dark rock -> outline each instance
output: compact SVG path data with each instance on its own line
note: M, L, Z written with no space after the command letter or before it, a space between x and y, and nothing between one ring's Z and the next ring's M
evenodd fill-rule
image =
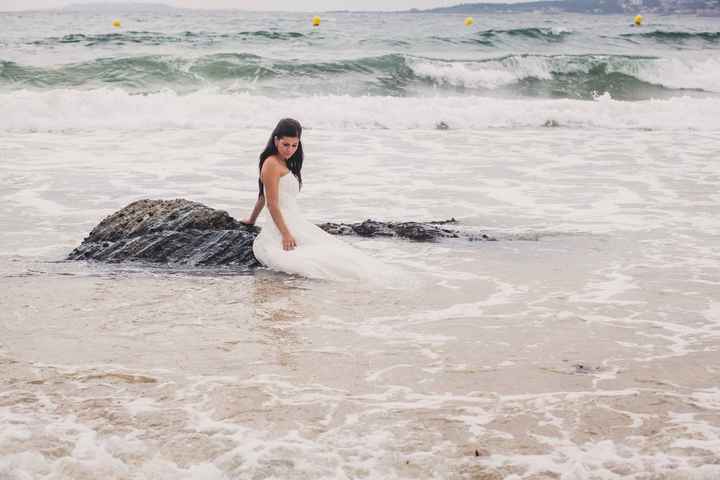
M449 220L423 223L415 222L380 222L369 220L360 223L346 224L326 223L317 225L327 232L336 235L356 235L364 237L396 237L424 242L430 242L450 238L456 239L460 238L472 241L494 241L495 239L484 234L471 234L448 228L443 228L442 225L453 225L459 223L453 218Z
M256 227L245 225L229 216L226 212L209 208L199 203L179 199L170 201L160 200L140 200L107 217L98 224L76 249L71 252L68 259L75 260L97 260L109 262L119 262L128 260L206 266L228 265L253 268L259 265L252 252L252 244L259 231Z
M139 261L197 266L229 266L251 269L260 265L252 253L252 245L260 229L237 221L226 212L209 208L199 203L181 199L171 200L140 200L103 219L67 258L71 260L95 260L108 262ZM366 237L386 236L425 242L448 238L462 238L468 240L495 240L483 234L468 234L445 227L457 224L455 219L445 221L424 223L412 222L393 223L368 220L360 223L348 224L325 223L319 226L329 233L339 235L358 235Z
M601 367L593 367L580 363L572 365L575 374L590 374L597 373L601 371Z

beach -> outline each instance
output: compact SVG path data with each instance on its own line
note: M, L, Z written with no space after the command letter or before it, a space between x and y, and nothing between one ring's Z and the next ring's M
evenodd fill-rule
M301 479L713 479L720 476L720 186L720 95L717 26L709 19L664 16L638 32L619 16L545 15L487 16L468 29L453 15L332 14L315 30L306 14L184 13L123 17L123 31L112 30L109 21L87 14L1 14L0 133L0 479ZM312 222L431 221L455 218L463 231L488 234L498 241L474 243L460 238L425 244L390 238L341 237L369 255L407 272L407 284L388 287L304 279L261 269L252 273L178 265L114 264L64 260L101 219L136 200L187 198L244 219L257 196L257 157L276 121L287 115L303 122L305 156L300 206Z

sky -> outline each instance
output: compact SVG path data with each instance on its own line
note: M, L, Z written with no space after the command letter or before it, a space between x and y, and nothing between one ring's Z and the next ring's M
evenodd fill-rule
M234 8L246 10L267 11L300 11L317 12L331 10L406 10L412 8L423 9L444 6L449 6L461 3L473 3L472 0L321 0L178 0L123 0L128 3L165 3L176 7L193 8L221 9ZM56 8L75 3L120 3L120 1L96 0L0 0L0 11L11 11ZM491 2L500 0L474 0L476 1Z

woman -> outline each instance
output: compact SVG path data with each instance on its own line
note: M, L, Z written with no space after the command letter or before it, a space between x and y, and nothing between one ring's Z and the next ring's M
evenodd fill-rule
M367 280L375 282L379 278L386 277L389 269L381 263L328 234L302 217L296 201L296 197L302 185L301 173L304 157L301 140L302 128L299 122L293 119L282 119L275 128L260 156L259 196L251 215L244 223L253 225L266 204L272 220L267 222L253 244L253 252L260 263L273 270L314 278L336 280Z

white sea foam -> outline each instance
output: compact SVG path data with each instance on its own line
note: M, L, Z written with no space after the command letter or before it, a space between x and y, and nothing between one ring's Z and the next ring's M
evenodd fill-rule
M324 96L283 99L255 96L246 93L228 95L205 91L182 96L170 91L146 95L132 95L118 89L100 89L91 91L59 90L40 92L26 90L0 94L4 114L0 118L0 129L37 129L42 130L89 129L230 128L271 128L280 117L287 116L302 118L305 125L311 128L339 130L354 129L435 129L441 121L452 129L537 127L551 121L567 127L594 127L616 129L720 130L720 99L701 99L684 97L634 102L615 101L608 95L599 96L595 101L506 99L479 97L431 97L427 98Z
M550 56L544 55L515 55L488 59L481 61L444 61L409 57L407 61L415 74L441 84L470 88L494 89L529 78L544 80L552 79L554 74L581 74L592 75L591 70L596 67L602 67L606 73L621 73L646 82L671 88L700 89L712 92L720 92L720 61L716 57L687 54L682 57L654 58L640 58L600 55L592 57L569 55Z
M622 72L634 74L642 80L652 83L674 88L693 88L716 92L720 91L720 59L716 56L708 56L700 59L678 58L665 58L650 62L643 63L637 66L637 72Z
M523 78L532 77L540 79L548 79L552 78L550 58L538 56L528 56L526 57L509 57L481 62L448 62L425 60L409 60L410 65L418 76L429 78L437 82L457 86L493 89L505 85L511 84Z

